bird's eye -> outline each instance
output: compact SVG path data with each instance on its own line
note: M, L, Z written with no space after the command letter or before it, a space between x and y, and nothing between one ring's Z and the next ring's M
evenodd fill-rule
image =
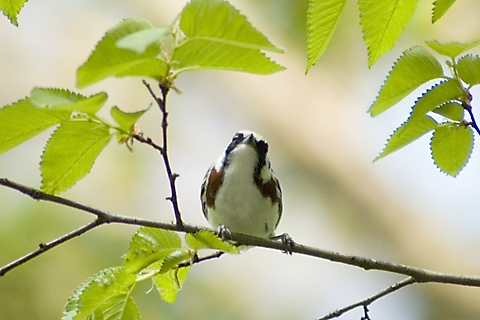
M244 134L242 133L238 133L233 137L232 142L236 142L242 140L243 140L244 136Z
M239 132L233 137L231 142L228 146L225 153L227 157L233 149L244 139L244 134Z

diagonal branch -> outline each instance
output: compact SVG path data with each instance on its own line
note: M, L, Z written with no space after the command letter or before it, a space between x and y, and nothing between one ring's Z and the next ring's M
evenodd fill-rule
M416 280L412 278L408 278L401 281L391 286L372 296L358 302L352 304L343 308L335 310L327 315L316 320L324 320L331 319L339 317L345 313L359 307L363 306L365 315L364 319L368 319L368 306L377 300L385 296L401 289L409 285L416 283Z
M83 234L105 223L98 219L96 220L69 233L61 237L46 244L40 243L38 249L8 264L0 269L0 277L15 268L25 263L55 247L65 242Z

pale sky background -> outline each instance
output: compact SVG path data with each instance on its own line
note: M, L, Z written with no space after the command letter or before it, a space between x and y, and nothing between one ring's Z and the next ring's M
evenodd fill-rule
M431 3L423 2L395 48L368 70L366 49L361 37L357 3L349 1L330 46L322 59L305 77L305 31L294 31L290 15L303 16L305 12L295 12L289 1L251 1L231 0L232 4L275 44L285 50L285 54L267 54L288 69L269 77L229 72L195 72L181 75L177 84L184 92L180 96L172 92L167 100L170 113L170 154L174 169L179 175L178 188L184 220L190 223L207 226L200 209L199 188L205 171L224 149L235 132L244 129L256 130L269 141L272 165L281 181L284 197L284 213L278 232L287 232L300 243L349 254L354 254L446 272L480 274L479 242L480 204L478 181L480 170L479 153L475 149L467 166L456 179L440 173L431 160L428 136L377 162L372 163L395 128L407 119L411 105L423 90L417 91L385 114L373 119L366 113L393 63L405 49L427 40L452 41L470 41L478 38L480 4L474 0L457 2L445 16L432 27L430 20ZM239 256L227 256L194 267L175 305L169 305L160 300L147 284L139 288L135 298L144 319L176 319L190 317L216 319L313 319L373 294L403 278L398 276L355 268L297 255L290 257L271 250L253 249ZM147 17L155 26L169 25L187 1L90 1L30 0L19 15L19 28L10 25L6 18L0 17L0 107L28 96L33 87L61 87L87 95L105 91L110 97L100 115L109 120L109 108L116 105L127 112L143 109L153 102L138 78L108 79L82 90L75 89L75 74L106 31L124 18L135 16ZM79 284L98 271L121 263L120 257L127 249L135 227L114 225L102 227L49 252L0 278L0 319L59 319L68 296ZM170 194L161 160L155 151L136 143L133 154L113 141L97 161L90 175L61 196L119 214L171 221L173 217L169 203L163 200ZM5 253L0 255L0 264L4 265L35 249L40 242L48 242L90 221L88 214L50 204L35 202L12 190L0 187L0 244ZM446 319L454 315L459 319L479 318L480 289L439 285L415 285L382 299L370 307L372 319ZM34 187L40 187L39 161L42 149L52 129L0 156L0 176ZM139 122L145 134L160 142L160 115L154 106ZM360 319L361 309L342 316L341 320ZM479 91L475 88L473 106L476 112Z

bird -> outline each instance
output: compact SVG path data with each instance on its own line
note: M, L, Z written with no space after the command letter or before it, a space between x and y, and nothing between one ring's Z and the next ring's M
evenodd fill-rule
M279 181L274 173L267 155L269 147L268 142L260 135L250 130L243 130L236 133L223 153L206 172L201 187L201 201L203 214L212 227L219 230L219 234L223 237L234 232L262 238L281 239L283 244L284 252L291 254L294 243L291 237L285 233L279 236L275 236L275 231L281 219L283 210L282 199L282 192Z

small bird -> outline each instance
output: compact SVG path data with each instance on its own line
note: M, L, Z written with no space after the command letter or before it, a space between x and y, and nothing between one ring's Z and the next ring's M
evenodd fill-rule
M281 238L283 243L285 252L291 254L293 247L293 240L286 234L276 237L274 232L278 226L282 213L282 193L279 182L274 173L267 155L268 149L268 144L261 136L254 132L245 130L236 133L225 151L209 169L204 178L201 188L201 199L203 213L213 228L218 228L221 232L228 231L264 238Z

